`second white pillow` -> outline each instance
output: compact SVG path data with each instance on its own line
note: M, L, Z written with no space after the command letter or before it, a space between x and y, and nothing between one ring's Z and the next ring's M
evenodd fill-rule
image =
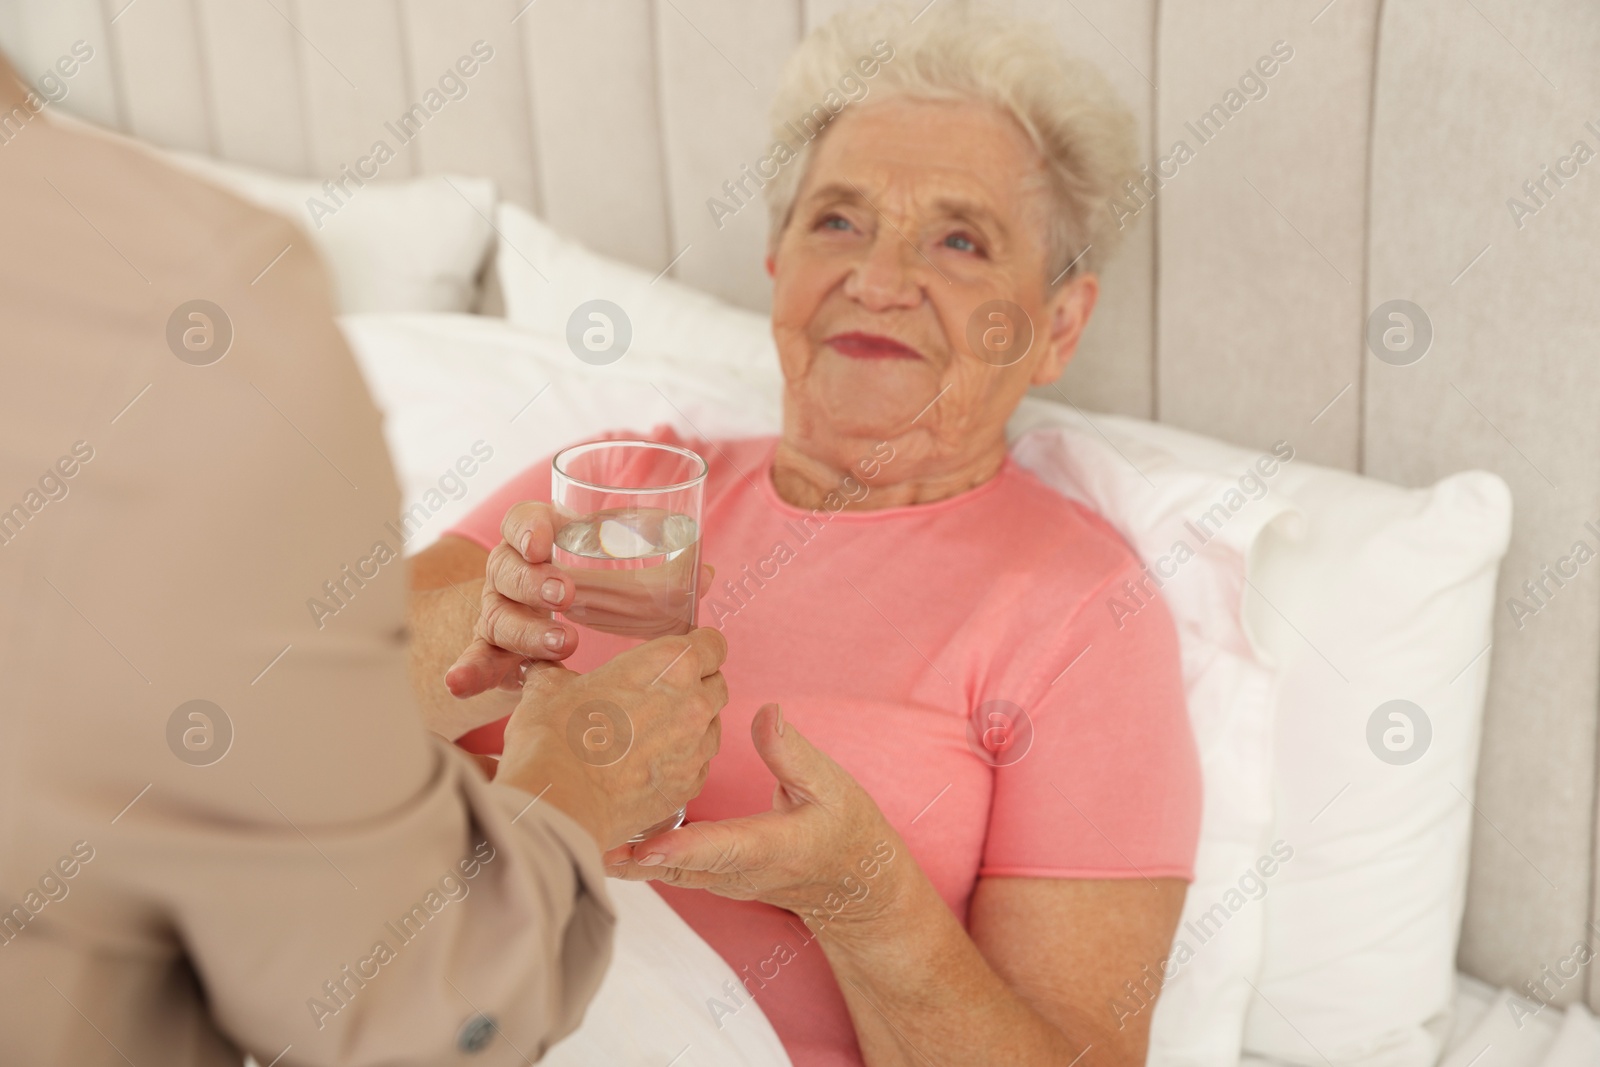
M614 333L627 328L629 349L764 388L777 374L777 356L769 317L729 305L699 290L595 253L558 233L518 205L502 204L496 219L501 238L496 261L508 321L517 327L551 337L581 337L591 322L606 326ZM607 301L621 311L626 323L591 319L593 301ZM581 347L581 340L573 339L568 347Z
M476 305L479 275L490 250L496 195L492 180L439 175L411 179L374 181L330 191L316 180L286 177L193 154L165 153L174 163L254 204L289 218L307 232L330 269L340 312L467 312Z

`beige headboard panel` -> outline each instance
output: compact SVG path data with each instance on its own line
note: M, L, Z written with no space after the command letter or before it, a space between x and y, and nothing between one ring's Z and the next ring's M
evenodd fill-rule
M1544 176L1581 140L1600 150L1600 6L1589 0L1557 0L1532 8L1507 0L1190 0L1022 0L1016 7L1054 27L1073 50L1100 64L1141 119L1149 158L1158 160L1275 40L1289 43L1295 58L1158 192L1104 278L1104 300L1065 387L1083 406L1153 418L1257 447L1288 438L1306 459L1413 485L1471 466L1497 471L1515 490L1516 538L1502 571L1502 603L1600 521L1600 162L1554 182ZM0 6L0 44L34 77L83 39L94 48L60 106L149 140L294 174L330 177L370 146L480 39L495 54L382 172L389 177L450 170L495 177L503 197L526 205L595 248L760 309L766 302L761 205L742 206L718 228L706 204L765 147L764 113L782 62L803 32L849 0L13 0ZM1600 571L1585 570L1520 627L1500 610L1475 815L1474 856L1460 966L1494 983L1518 985L1569 952L1595 911L1597 701L1600 697ZM1364 346L1367 313L1396 297L1419 303L1435 329L1432 351L1410 367L1382 364ZM1600 985L1583 977L1560 993L1600 1007Z

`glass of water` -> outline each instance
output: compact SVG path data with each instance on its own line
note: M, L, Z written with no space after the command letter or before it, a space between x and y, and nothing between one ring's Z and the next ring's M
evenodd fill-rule
M555 454L552 467L552 501L571 518L555 535L552 561L572 575L575 585L574 602L562 615L577 625L638 640L690 632L696 624L702 511L707 464L691 449L642 440L615 440L576 445ZM682 825L686 811L680 808L674 816L630 839L636 842Z

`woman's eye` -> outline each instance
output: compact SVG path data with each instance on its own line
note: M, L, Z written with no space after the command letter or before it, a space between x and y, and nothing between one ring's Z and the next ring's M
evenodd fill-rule
M829 215L821 221L819 228L838 230L847 230L851 228L849 221L841 216L837 215Z
M975 253L979 251L978 244L965 234L956 233L948 236L942 242L945 246L961 252Z

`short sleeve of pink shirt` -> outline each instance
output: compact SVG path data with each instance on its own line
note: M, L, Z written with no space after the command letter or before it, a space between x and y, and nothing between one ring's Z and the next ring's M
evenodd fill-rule
M1036 647L1022 641L1010 670L1030 680L1020 691L1039 693L1020 716L1013 710L1007 745L995 753L994 787L979 876L1104 878L1173 877L1191 881L1199 825L1199 775L1182 686L1177 636L1166 607L1139 587L1150 585L1140 565L1130 558L1065 608L1059 632ZM973 718L975 730L986 726L983 708ZM1130 615L1129 608L1141 599L1144 605Z
M686 441L660 427L647 437L694 447L709 463L702 557L717 573L700 606L699 622L720 628L729 642L722 748L688 817L701 822L768 810L773 780L749 741L749 720L763 702L778 701L789 721L863 783L949 906L963 921L978 877L1192 879L1200 816L1200 770L1187 715L1175 628L1133 552L1101 518L1054 492L1008 458L995 476L969 491L928 504L850 510L841 502L871 495L866 468L820 509L800 509L779 498L769 476L776 440ZM847 1012L820 951L807 948L794 916L765 905L658 887L670 904L743 975L797 1063L846 1063L854 1040ZM450 533L493 547L505 509L520 500L550 498L549 460L542 460L496 492ZM569 666L588 671L627 646L629 642L584 630ZM459 741L473 751L499 751L504 724L493 724ZM787 943L795 958L768 976L776 942ZM893 455L872 467L879 477Z

